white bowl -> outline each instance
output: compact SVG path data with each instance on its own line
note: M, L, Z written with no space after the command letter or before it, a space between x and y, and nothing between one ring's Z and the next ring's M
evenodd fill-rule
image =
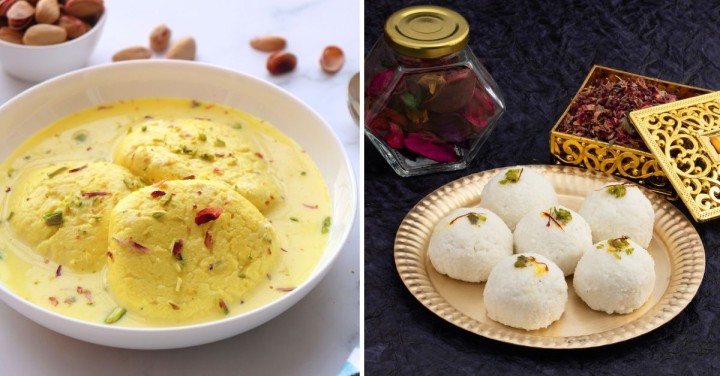
M20 79L32 82L39 82L86 66L94 50L101 35L107 16L107 9L94 26L85 34L75 39L63 43L43 46L32 46L15 44L0 40L0 64L7 73Z
M261 325L294 305L318 284L339 254L352 227L356 209L356 187L350 163L342 145L330 128L313 110L285 91L266 82L241 73L201 63L181 61L158 60L115 63L87 68L58 77L31 88L0 107L0 160L4 160L16 146L38 130L65 116L89 107L125 99L148 97L183 97L223 104L254 115L268 121L298 143L310 156L318 166L329 188L332 206L332 224L328 244L317 265L306 281L289 293L267 305L247 313L212 322L188 326L164 328L126 328L86 322L66 317L29 303L0 283L0 298L13 308L30 319L52 330L80 340L108 346L137 349L167 349L198 345L227 338Z

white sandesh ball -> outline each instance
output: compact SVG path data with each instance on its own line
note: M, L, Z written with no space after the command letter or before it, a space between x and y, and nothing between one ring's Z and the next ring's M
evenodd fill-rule
M578 213L562 205L557 205L546 209L533 211L525 215L517 225L514 234L514 245L516 253L533 252L546 256L559 266L566 277L573 273L578 261L586 250L591 247L593 243L591 229L587 222Z
M492 269L484 290L484 303L489 318L508 326L528 330L534 330L548 327L563 316L568 298L568 288L563 273L558 266L549 259L541 255L533 253L523 253L505 257Z
M593 239L596 243L605 240L627 236L644 248L648 247L652 238L655 215L652 204L636 185L625 183L619 183L604 186L598 189L589 191L578 212L588 223L592 229Z
M550 207L558 203L557 195L551 183L540 173L530 168L518 167L502 170L485 185L481 195L481 206L489 209L502 218L511 230L514 230L516 225L524 215L531 211Z
M499 260L512 254L513 248L512 234L501 218L486 208L461 208L455 210L440 220L436 225L431 236L428 248L428 256L433 266L439 273L447 275L452 278L469 282L481 282L487 280L492 268Z
M599 242L586 252L580 260L575 271L573 282L575 292L590 308L610 314L615 313L625 314L633 311L640 307L647 301L653 290L655 279L654 259L642 246L628 238L622 237Z

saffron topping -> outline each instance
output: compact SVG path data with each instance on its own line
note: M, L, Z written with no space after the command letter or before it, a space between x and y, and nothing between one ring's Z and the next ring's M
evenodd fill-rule
M448 224L452 226L455 222L461 218L466 217L470 223L470 224L474 225L479 226L481 222L486 222L487 218L486 216L480 213L470 212L455 218Z
M515 183L519 181L523 171L522 167L518 169L510 169L505 173L505 177L504 179L499 181L500 184Z
M97 191L93 192L84 192L80 194L84 197L92 198L91 197L101 196L105 196L110 194L109 192L103 191Z
M56 268L55 276L58 277L62 275L62 265L58 265L57 270Z
M195 220L196 225L200 225L208 222L213 221L220 217L223 211L222 207L209 207L204 209L203 209L196 213Z
M534 266L536 270L536 273L541 274L550 270L547 264L538 261L532 256L519 255L515 263L514 262L514 267L519 268Z
M212 233L209 231L211 230L207 230L205 234L204 240L204 244L207 248L211 250L213 245L213 240Z
M74 173L82 170L88 167L88 165L86 164L81 166L80 167L74 168L68 171L70 173Z

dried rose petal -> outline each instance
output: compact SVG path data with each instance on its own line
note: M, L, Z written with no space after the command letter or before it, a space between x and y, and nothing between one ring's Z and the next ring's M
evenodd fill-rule
M213 239L212 234L209 230L207 231L206 231L204 239L204 244L208 249L212 249L213 243Z
M195 221L196 225L200 225L217 219L222 214L223 210L221 207L208 207L197 212L195 217Z
M88 166L86 163L85 165L75 168L69 170L68 173L74 173L82 170L88 167Z
M181 252L184 243L182 239L178 239L173 243L172 252L173 256L178 260L182 261L183 259Z
M96 192L84 192L80 194L84 197L92 197L109 195L109 192L102 191L98 191Z
M438 142L437 138L426 133L422 134L418 133L411 133L404 139L405 147L419 155L420 155L438 162L456 162L460 159L455 152L454 146L446 143Z
M390 123L390 128L384 138L385 142L391 147L397 149L401 149L404 147L403 138L404 136L402 131L398 125L394 123Z
M379 96L383 94L387 89L390 85L393 79L394 75L394 68L387 68L376 75L372 79L367 89L366 94L372 96Z
M151 192L151 197L155 198L160 197L166 195L166 192L160 190L156 190Z

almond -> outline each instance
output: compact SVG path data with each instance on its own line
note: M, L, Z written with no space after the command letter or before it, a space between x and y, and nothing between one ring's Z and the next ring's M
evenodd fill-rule
M35 10L35 19L38 23L47 24L52 24L56 22L60 16L60 8L57 0L40 0L37 4Z
M273 52L281 50L286 47L286 41L283 37L271 35L266 35L264 36L259 36L251 39L250 43L251 47L257 50L267 52Z
M167 49L171 36L171 31L165 24L161 24L152 30L150 37L150 48L155 51L159 52Z
M64 5L64 13L80 18L92 18L100 16L104 10L104 0L67 0Z
M27 29L23 37L23 43L27 45L50 45L64 42L67 38L67 32L60 26L44 24L36 24Z
M60 16L57 25L65 29L68 35L68 39L73 39L78 37L84 34L91 29L91 25L87 23L76 17L64 14Z
M113 62L130 60L149 59L152 55L151 51L147 48L143 46L131 46L133 47L128 47L117 52L111 57Z
M288 52L280 51L276 52L269 56L266 66L268 71L273 75L278 75L288 73L294 70L297 64L297 57L293 54Z
M169 59L194 60L196 55L196 44L194 38L188 36L181 39L176 42L172 45L167 53L166 57Z

